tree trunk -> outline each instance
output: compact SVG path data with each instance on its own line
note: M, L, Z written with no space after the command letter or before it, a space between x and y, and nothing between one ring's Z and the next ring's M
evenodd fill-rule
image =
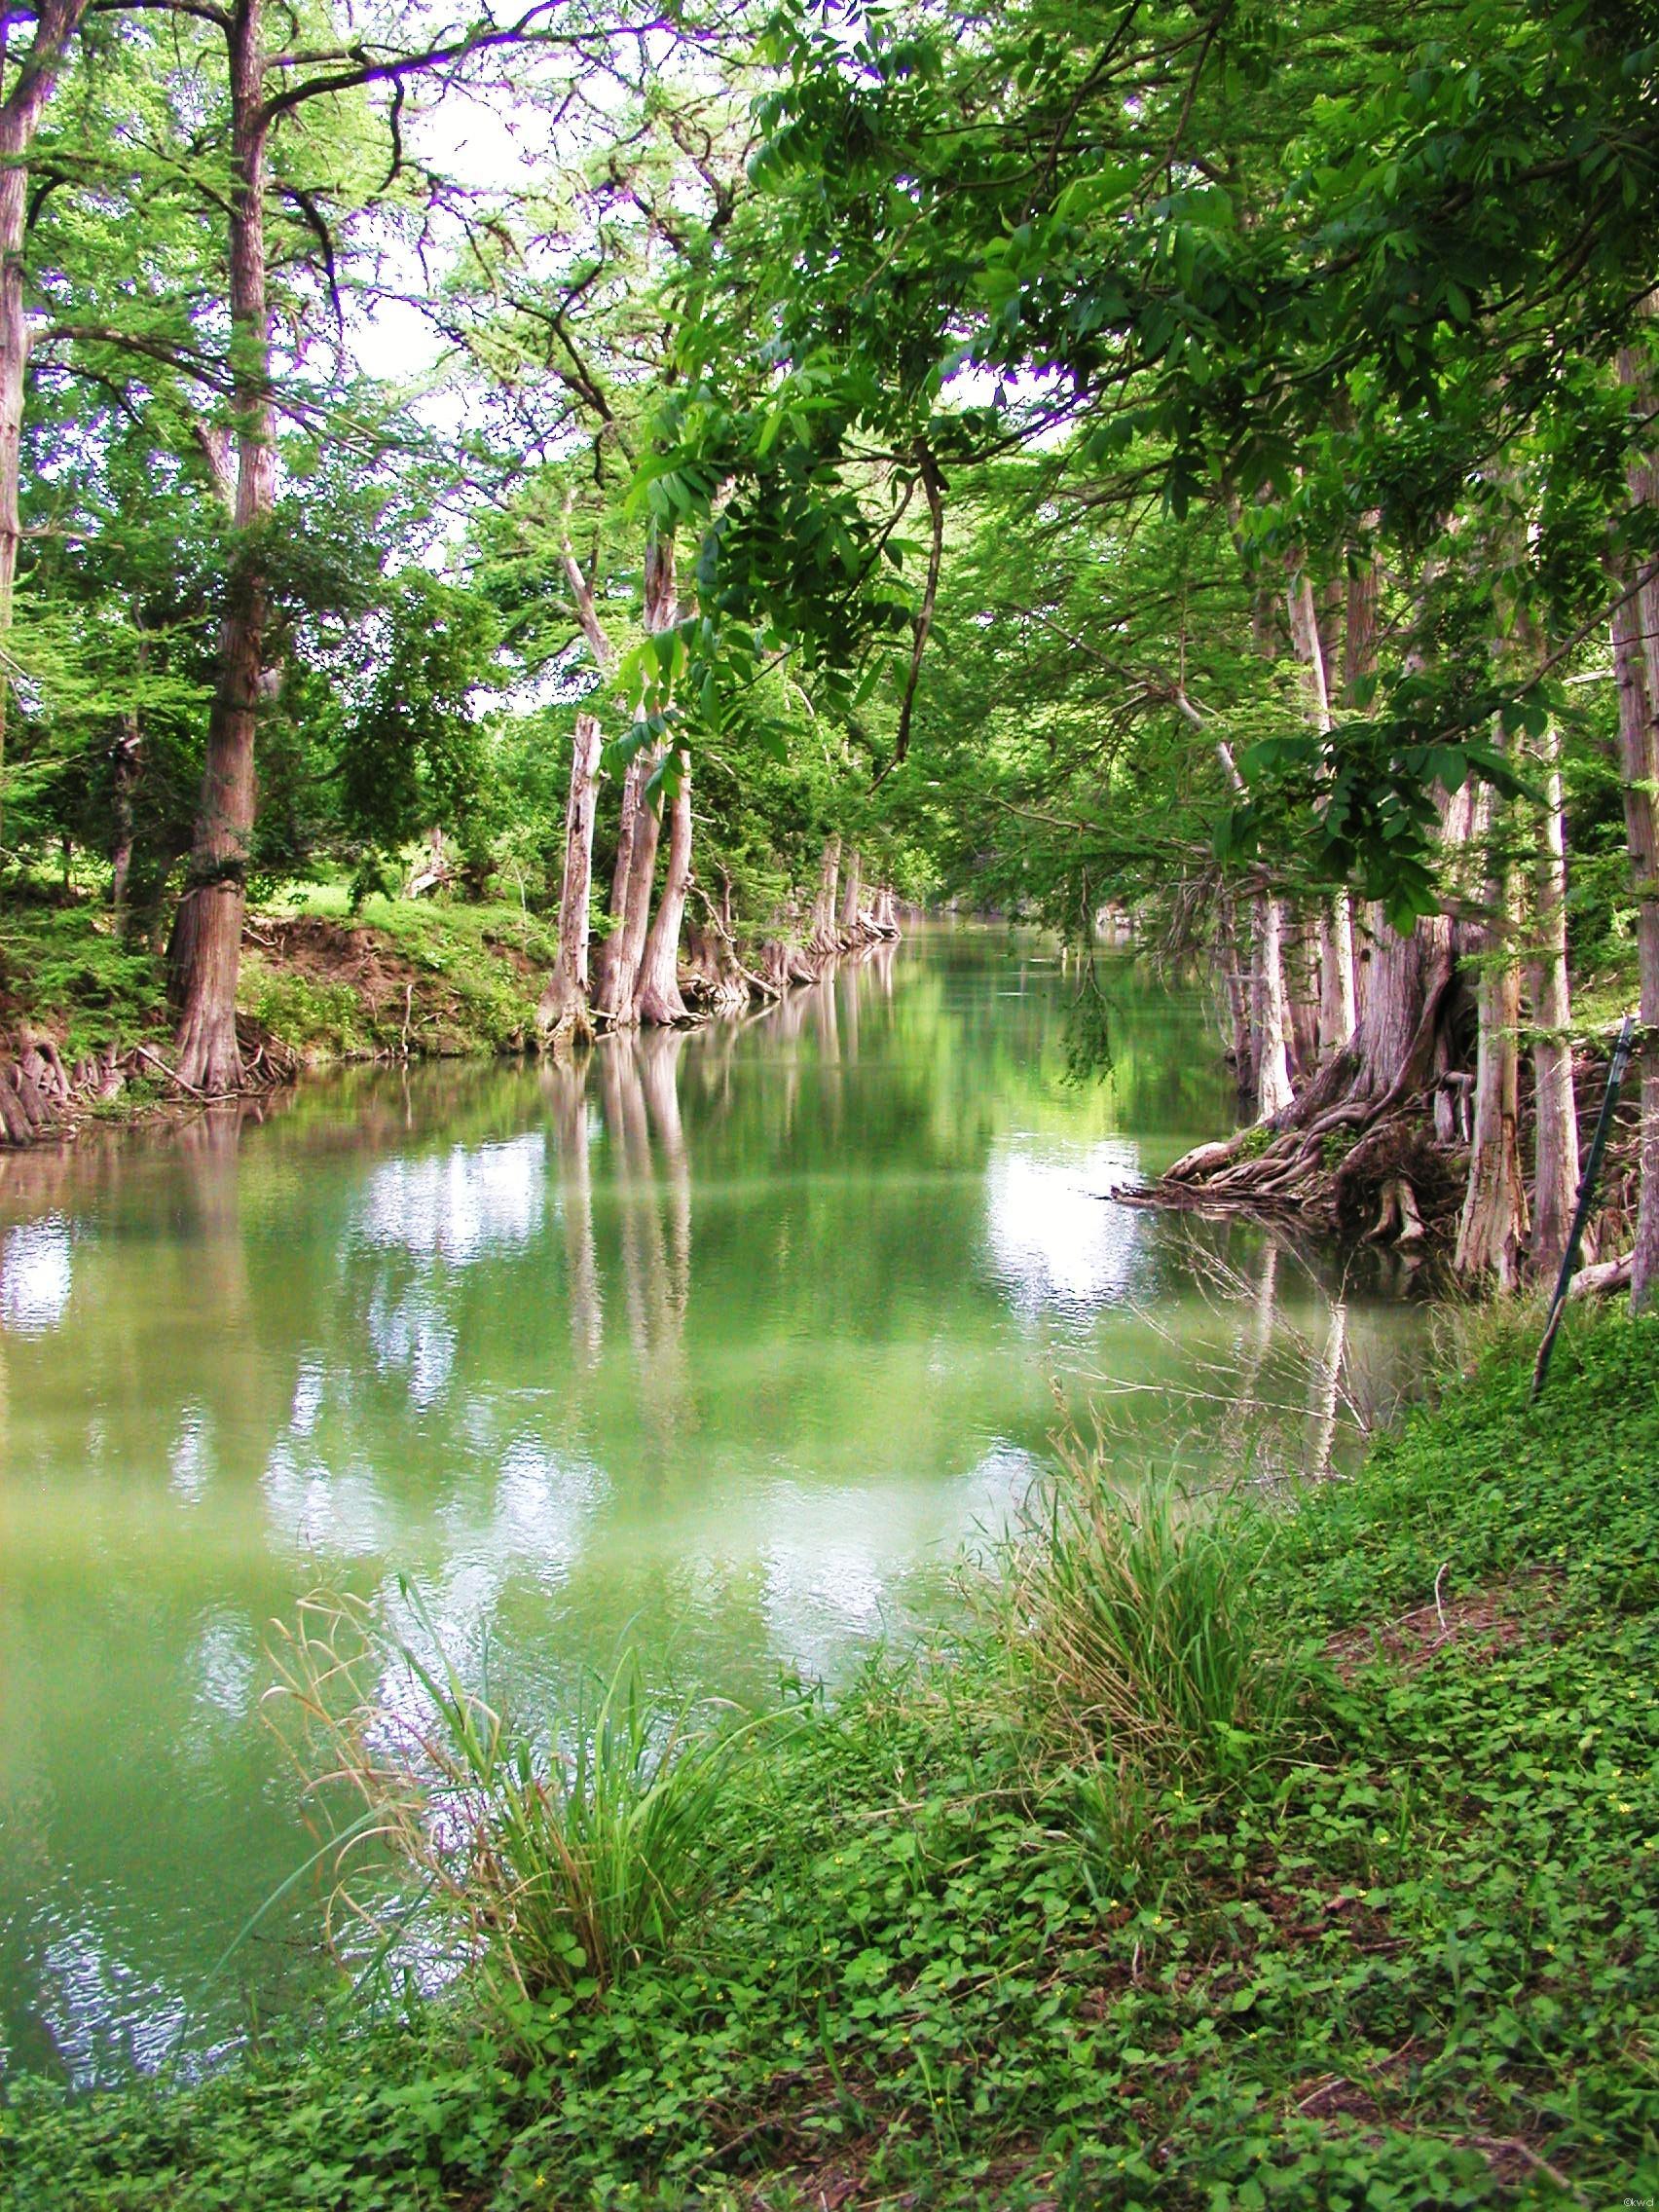
M1639 1309L1647 1303L1659 1274L1659 1053L1648 1041L1659 1028L1659 756L1641 634L1645 612L1641 601L1627 598L1613 610L1611 625L1618 702L1620 766L1631 866L1638 903L1637 929L1640 979L1640 1015L1644 1035L1641 1088L1641 1166L1638 1219L1632 1269L1632 1305Z
M89 0L42 0L34 14L34 36L17 67L16 81L0 107L0 647L12 629L18 562L20 543L20 452L29 341L24 287L29 193L28 156L67 47L79 27ZM0 843L2 839L8 682L0 674Z
M649 770L645 754L636 753L625 771L621 794L617 849L613 867L609 905L611 928L596 962L594 1001L597 1011L613 1021L626 1018L632 1002L632 977L624 987L618 970L632 888L634 856L642 820L648 816L644 793Z
M1637 896L1641 1050L1640 1195L1631 1281L1631 1306L1638 1311L1647 1305L1659 1280L1659 562L1648 561L1640 572L1640 594L1614 610L1612 628L1619 701L1620 754L1627 833ZM1642 451L1627 471L1633 506L1651 509L1659 505L1659 461L1646 447L1652 404L1644 361L1630 348L1618 355L1618 372L1643 428Z
M615 1026L634 1026L639 1022L638 996L641 971L650 923L651 899L661 829L661 814L646 794L646 787L662 762L660 752L643 759L629 856L629 869L621 919L607 946L608 955L600 1009Z
M587 1007L589 980L589 905L592 872L592 852L603 732L598 717L583 711L576 715L565 833L565 860L560 907L559 949L554 970L537 1007L537 1025L556 1047L592 1035Z
M1282 904L1276 897L1265 893L1257 900L1255 910L1260 989L1259 1031L1257 1043L1256 1104L1258 1121L1267 1122L1289 1109L1293 1096L1288 1055L1290 1022L1284 983Z
M126 937L128 894L134 838L134 792L141 774L142 737L137 711L129 709L122 717L121 732L114 745L113 783L110 906L117 939Z
M1377 1102L1387 1096L1400 1081L1423 1017L1431 978L1450 975L1450 928L1443 917L1434 917L1403 937L1385 923L1372 956L1367 1014L1355 1036L1356 1070L1352 1093L1360 1102Z
M841 838L837 833L827 839L823 852L820 880L812 910L807 945L819 955L833 955L838 949L836 912Z
M1379 1103L1394 1094L1424 1088L1433 1073L1439 1007L1454 979L1456 967L1450 916L1443 913L1421 918L1407 937L1382 922L1371 959L1367 1011L1353 1040L1355 1071L1350 1094L1356 1103ZM1473 793L1467 787L1441 798L1439 842L1442 855L1450 860L1461 851L1470 837L1474 808Z
M1254 1098L1254 1075L1249 995L1237 924L1237 910L1232 897L1222 894L1218 917L1219 953L1226 999L1235 1079L1240 1101Z
M637 1023L640 975L649 926L651 895L661 826L659 809L646 798L646 787L662 762L662 753L640 751L632 759L624 785L622 825L612 893L613 929L607 945L598 1008L616 1027ZM644 628L653 636L673 627L678 617L674 538L653 529L645 549Z
M593 1036L588 1008L590 985L590 903L592 879L592 853L604 731L597 716L583 709L576 714L566 822L564 866L560 904L560 943L555 967L537 1009L538 1026L556 1051L575 1040ZM592 579L582 568L569 539L569 500L561 557L577 620L601 676L611 675L616 661L611 640L597 616ZM625 898L631 856L632 820L625 787L622 830L612 899ZM641 783L632 784L633 808L637 814Z
M1477 823L1488 838L1487 920L1480 929L1481 971L1477 981L1478 1046L1467 1189L1453 1261L1457 1273L1470 1277L1493 1276L1501 1290L1512 1290L1520 1279L1520 1255L1527 1233L1527 1208L1519 1147L1519 1073L1520 966L1516 954L1515 870L1504 849L1501 812L1489 787L1477 800Z
M1358 1024L1351 903L1346 890L1338 890L1322 907L1320 917L1320 994L1319 1044L1322 1056L1344 1050L1351 1040Z
M840 927L843 940L850 945L859 941L863 935L860 907L862 892L862 866L860 852L855 847L848 855L845 882L841 904Z
M1289 1024L1290 1062L1293 1086L1317 1065L1320 1057L1320 934L1316 922L1311 924L1306 914L1286 903L1283 909L1283 958Z
M1552 720L1543 738L1545 803L1538 827L1534 879L1537 950L1531 977L1535 1123L1533 1223L1530 1256L1535 1271L1549 1278L1558 1272L1565 1253L1580 1172L1575 1094L1573 1086L1566 911L1567 880L1563 792L1559 733Z
M268 120L263 106L262 0L239 0L228 22L233 159L230 228L230 290L234 408L238 454L237 499L214 696L209 715L205 765L192 855L169 951L170 988L176 1011L180 1080L210 1095L234 1091L243 1076L234 1024L247 863L256 808L255 742L269 608L265 536L275 505L275 425L271 393L264 203Z
M637 994L637 1018L644 1024L664 1028L691 1020L678 984L678 955L683 916L692 879L692 841L691 762L682 749L679 755L679 780L672 805L666 872L642 960Z
M1318 1044L1322 1057L1343 1050L1353 1036L1356 1024L1353 943L1350 902L1346 890L1340 887L1331 897L1320 916L1320 972ZM1326 653L1311 586L1305 569L1296 569L1287 595L1293 647L1303 667L1309 721L1327 746L1334 726Z

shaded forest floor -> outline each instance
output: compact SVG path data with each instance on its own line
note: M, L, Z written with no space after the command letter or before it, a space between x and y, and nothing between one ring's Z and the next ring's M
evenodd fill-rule
M1377 1443L1357 1480L1324 1485L1274 1515L1236 1508L1263 1651L1292 1694L1249 1741L1056 1749L1044 1676L1006 1616L930 1654L881 1663L833 1709L813 1706L764 1751L708 1841L716 1901L603 1998L560 1997L492 2025L477 2003L439 2002L400 2021L312 2023L187 2087L139 2086L84 2100L16 2083L0 2118L0 2205L18 2212L214 2212L552 2206L900 2207L1418 2207L1652 2199L1659 2177L1659 1319L1574 1315L1540 1409L1525 1402L1533 1324L1490 1326L1480 1359Z

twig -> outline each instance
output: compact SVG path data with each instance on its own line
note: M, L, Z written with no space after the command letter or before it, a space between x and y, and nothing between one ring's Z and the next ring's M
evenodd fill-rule
M1558 2168L1519 2138L1498 2138L1483 2135L1470 2135L1461 2139L1483 2150L1511 2152L1517 2154L1535 2170L1546 2176L1576 2202L1584 2204L1589 2201L1582 2192Z
M1443 1563L1437 1572L1434 1588L1433 1600L1441 1628L1443 1632L1448 1628L1440 1595L1442 1582L1449 1563Z
M163 1060L146 1047L140 1044L133 1048L135 1054L147 1060L180 1088L193 1098L204 1104L209 1102L209 1095L190 1085Z

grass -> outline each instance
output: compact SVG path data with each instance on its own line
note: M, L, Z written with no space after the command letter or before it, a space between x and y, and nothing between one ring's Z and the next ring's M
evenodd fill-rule
M1115 1484L1103 1454L1063 1444L1059 1478L1041 1490L987 1589L997 1649L1007 1655L1027 1721L1050 1723L1062 1751L1084 1749L1126 1775L1182 1776L1223 1789L1244 1763L1278 1745L1285 1727L1292 1678L1259 1611L1260 1567L1275 1525L1264 1515L1211 1515L1193 1508L1176 1486L1155 1481L1133 1494Z
M379 1936L378 1949L408 1948L408 1899L419 1900L419 1947L473 1970L475 1993L504 2020L594 1999L627 1972L670 1953L677 1927L708 1899L715 1873L705 1844L726 1793L741 1788L760 1722L735 1723L687 1705L669 1714L650 1704L633 1654L571 1712L539 1726L515 1717L462 1677L419 1600L405 1587L413 1633L394 1628L381 1610L344 1597L312 1597L278 1642L276 1710L313 1807L336 1830L326 1856L338 1919L361 1947L365 1928Z
M931 1654L877 1665L836 1707L810 1709L699 1808L701 1882L654 1941L637 1946L604 1989L518 1998L471 1981L446 1999L302 2026L192 2086L140 2085L84 2101L16 2083L0 2131L0 2201L12 2212L214 2212L569 2206L1368 2208L1617 2202L1659 2194L1659 1575L1655 1571L1659 1321L1574 1315L1541 1408L1526 1405L1529 1346L1494 1338L1433 1409L1411 1415L1375 1447L1357 1480L1319 1487L1232 1557L1226 1521L1198 1524L1160 1504L1124 1524L1102 1498L1067 1508L1060 1540L1078 1554L1035 1601ZM1199 1748L1221 1725L1251 1735L1239 1758ZM1193 1645L1214 1601L1230 1620L1208 1656Z
M518 1051L534 1036L535 1001L557 954L556 931L546 919L511 903L369 898L354 912L343 886L321 885L297 888L259 918L272 929L269 948L260 944L257 924L244 968L241 1001L283 1040L311 1057L354 1057L380 1052L455 1055Z

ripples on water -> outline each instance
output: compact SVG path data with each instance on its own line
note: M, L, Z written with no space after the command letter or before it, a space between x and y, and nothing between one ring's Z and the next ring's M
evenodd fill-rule
M1125 1471L1324 1451L1340 1427L1336 1383L1388 1393L1417 1372L1419 1317L1377 1264L1353 1281L1253 1230L1160 1218L1101 1199L1227 1124L1233 1100L1198 1005L1113 973L1110 1073L1089 1088L1064 1081L1065 984L1036 947L943 934L875 959L747 1024L608 1042L581 1070L513 1065L359 1071L248 1112L0 1163L0 2059L92 2077L234 2034L251 1987L269 2003L314 1962L315 1900L304 1896L211 1983L207 1971L247 1916L310 1852L289 1778L258 1714L268 1624L318 1583L369 1594L416 1576L447 1640L493 1662L528 1704L633 1641L660 1677L756 1695L789 1670L834 1680L879 1637L938 1613L948 1562L1021 1493L1043 1462L1058 1376L1075 1403L1097 1400ZM1239 1426L1245 1389L1281 1409L1269 1442Z

